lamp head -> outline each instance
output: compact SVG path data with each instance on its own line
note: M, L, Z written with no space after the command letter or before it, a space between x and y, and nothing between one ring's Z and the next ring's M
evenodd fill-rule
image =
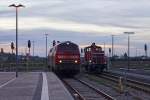
M124 32L124 34L136 34L133 32Z
M19 3L18 7L26 7L24 5L20 4Z
M12 4L8 6L11 7L26 7L24 5L20 4L18 5Z
M10 7L15 7L16 5L15 4L11 4L11 5L8 6Z

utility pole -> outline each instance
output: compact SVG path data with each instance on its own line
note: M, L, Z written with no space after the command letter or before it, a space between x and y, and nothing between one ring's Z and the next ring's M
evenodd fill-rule
M128 35L128 69L129 71L130 61L130 35L135 33L133 32L125 32L123 33Z
M47 54L47 38L48 34L45 34L46 38L46 63L45 70L46 72L47 62L48 61Z
M125 81L124 82L126 90L125 93L128 93L128 90L126 86L127 82L127 71L129 71L130 66L129 68L130 64L130 35L135 33L133 32L125 32L123 33L128 35L128 68L127 69L129 70L125 70L124 77ZM127 96L128 98L128 95Z
M135 56L137 59L138 54L137 56L137 48L135 48L136 50Z
M33 52L32 56L34 57L34 45L35 41L32 41L33 47Z
M104 57L105 55L105 48L106 50L105 45L105 41L104 44Z
M22 7L26 7L24 5L20 4L19 5L11 4L13 5L9 5L9 7L15 7L16 11L16 77L18 77L18 8Z
M114 35L112 35L112 59L114 55Z

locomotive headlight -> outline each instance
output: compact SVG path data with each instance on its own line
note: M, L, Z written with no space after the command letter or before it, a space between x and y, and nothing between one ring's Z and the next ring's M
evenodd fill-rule
M75 63L78 63L77 59L76 61L75 59Z
M62 60L59 60L59 63L62 63Z
M93 61L89 60L90 63Z

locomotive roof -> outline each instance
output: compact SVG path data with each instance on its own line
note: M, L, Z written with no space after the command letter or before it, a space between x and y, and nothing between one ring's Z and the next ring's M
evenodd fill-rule
M65 41L63 42L57 43L56 45L51 48L50 47L50 52L56 47L61 46L63 44L68 43L74 45L76 45L78 48L78 45L70 41Z
M93 47L100 48L102 47L100 46L95 45L95 43L94 43L93 42L91 46L84 47L86 48L84 49Z
M59 45L67 43L76 45L77 47L78 45L70 41L63 41L65 42L61 42L55 45L55 46L59 46Z

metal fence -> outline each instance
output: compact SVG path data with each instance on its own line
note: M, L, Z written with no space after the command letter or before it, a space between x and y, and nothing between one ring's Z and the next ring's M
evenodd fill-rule
M128 67L135 69L150 69L150 61L145 61L140 60L136 61L130 61L130 66ZM128 63L127 61L111 61L110 67L113 68L127 68L125 67L129 64Z
M19 63L17 67L16 68L16 64L14 63L0 63L0 71L11 72L16 71L17 68L19 72L20 71L43 71L48 70L48 68L45 63Z

